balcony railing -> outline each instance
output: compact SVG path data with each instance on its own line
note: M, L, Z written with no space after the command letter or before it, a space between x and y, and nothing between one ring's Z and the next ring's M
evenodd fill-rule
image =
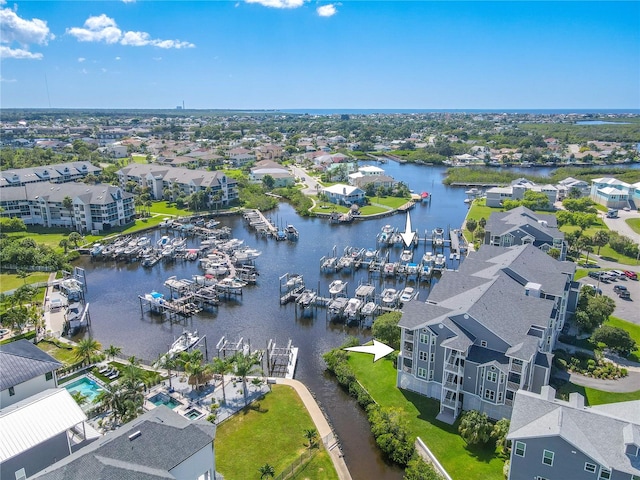
M455 382L445 381L445 384L444 382L443 387L449 390L458 391L460 386L456 383Z
M442 405L444 405L448 407L456 409L457 407L457 400L445 398L444 397L441 401Z
M445 363L445 365L444 366L446 370L451 371L455 373L458 373L462 371L462 367L459 365L454 364L456 363Z
M512 363L511 366L510 370L514 372L521 373L523 368L522 364L514 363Z
M507 384L507 389L511 390L516 391L520 388L520 385L518 383L510 381L508 381Z

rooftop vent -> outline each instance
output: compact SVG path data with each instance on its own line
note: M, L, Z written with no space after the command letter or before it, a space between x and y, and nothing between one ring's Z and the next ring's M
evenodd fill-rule
M128 438L131 442L132 441L136 439L141 436L141 431L139 430L128 436Z

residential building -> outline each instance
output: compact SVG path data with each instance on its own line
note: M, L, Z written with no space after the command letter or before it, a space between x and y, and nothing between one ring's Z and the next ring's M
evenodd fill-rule
M135 217L134 196L118 187L105 184L89 185L78 183L55 184L49 183L33 183L18 187L3 188L0 205L4 209L0 214L4 217L19 217L28 225L38 225L46 227L66 227L80 232L105 231L114 227L126 225L134 221ZM72 208L68 209L64 204L66 196L72 198Z
M57 381L56 370L60 368L62 364L27 340L19 340L0 345L0 365L1 369L0 382L0 405L3 409L45 390L57 387Z
M486 205L490 207L502 207L505 200L520 200L524 199L524 193L529 190L544 194L548 197L551 208L557 200L558 194L558 189L554 186L549 184L545 185L538 185L524 178L514 180L508 187L497 187L489 188L486 192Z
M631 206L630 201L634 202L633 207L635 207L635 201L640 201L640 183L632 185L628 183L609 177L603 177L591 180L590 198L595 202L605 206L605 207L618 209Z
M590 184L585 181L576 179L572 177L568 177L565 179L560 181L556 186L558 193L558 200L562 200L568 196L570 191L574 189L580 192L580 197L588 197L590 193Z
M35 394L9 406L3 406L0 413L0 478L25 479L71 454L76 449L96 438L99 434L85 424L87 417L80 407L65 388L51 388Z
M295 176L291 174L288 168L272 160L263 160L256 163L254 167L252 167L249 177L251 182L260 183L266 175L270 175L274 180L274 187L285 187L295 185Z
M508 437L512 442L509 480L552 479L593 480L640 480L640 404L639 400L585 407L584 397L577 393L571 393L568 402L555 398L555 389L546 385L539 394L522 390L517 392Z
M360 205L364 204L365 197L365 193L361 188L343 184L338 184L321 189L322 191L327 197L330 202L340 205L351 206L352 204L356 204Z
M157 199L162 199L167 188L173 196L180 194L187 196L199 191L208 191L210 195L209 202L224 205L228 205L238 198L238 191L237 182L220 171L193 170L184 168L162 166L150 164L131 164L116 172L123 189L130 180L143 187L149 187L152 198Z
M241 147L239 148L232 149L228 151L229 158L229 162L234 166L238 167L246 165L248 163L256 161L256 155L250 150Z
M552 214L544 214L536 213L526 207L521 206L506 212L495 212L491 214L485 226L485 233L484 244L506 247L514 245L531 244L547 252L554 247L560 252L559 260L565 260L568 247L564 239L564 233L559 230L556 217Z
M452 423L462 410L478 410L495 419L509 418L517 389L539 392L548 383L551 369L552 351L559 333L563 328L568 311L575 311L579 285L573 281L574 263L557 261L533 245L522 245L506 248L487 245L469 255L457 271L447 271L433 288L426 303L414 300L404 305L399 325L401 329L401 350L398 359L397 386L441 401L439 419Z
M101 173L101 169L85 161L69 163L19 169L15 169L0 171L0 187L22 186L27 184L43 182L60 183L72 182L81 179L89 174L98 175Z
M162 405L144 414L56 463L31 478L42 480L84 480L88 478L121 479L143 479L211 480L222 477L215 471L214 441L216 430L215 425L205 420L190 420Z
M283 157L283 149L281 146L273 144L266 144L256 148L256 154L258 160L274 160Z

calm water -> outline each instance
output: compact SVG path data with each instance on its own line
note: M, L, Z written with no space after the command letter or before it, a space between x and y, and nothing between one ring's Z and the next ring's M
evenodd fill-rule
M364 414L326 373L321 354L342 344L349 335L355 335L364 340L370 339L370 331L327 322L324 309L318 309L316 316L301 318L296 313L294 305L279 306L279 277L287 272L302 274L308 287L317 288L327 296L329 282L337 277L349 281L348 292L352 295L359 281L366 279L366 271L355 276L337 274L328 276L319 272L319 260L336 246L339 253L347 246L376 247L376 235L386 223L404 230L405 216L399 215L345 225L331 225L325 220L299 218L289 204L283 203L270 216L280 224L293 223L300 232L300 239L298 243L280 242L259 238L246 228L241 217L223 218L222 223L232 228L232 236L246 240L244 244L257 248L263 252L256 262L260 277L257 285L246 287L241 300L222 302L217 311L201 313L184 324L165 323L157 316L141 315L139 296L154 290L169 294L163 283L170 276L188 278L203 271L193 262L159 263L150 270L135 264L83 260L87 270L88 300L91 305L92 335L105 346L113 345L121 347L125 356L133 355L148 360L156 360L182 331L184 327L198 330L200 335L207 334L209 356L215 354L215 345L223 335L232 340L243 338L250 341L255 348L263 348L271 338L284 347L290 338L299 349L298 363L295 377L305 383L315 395L328 415L342 443L346 461L354 479L401 479L402 473L399 469L386 465L379 456ZM413 228L418 229L420 236L436 227L460 228L467 210L464 189L447 187L441 184L445 169L437 167L428 168L390 162L381 166L394 178L404 181L416 192L427 191L432 194L431 204L418 204L411 212ZM425 300L431 285L421 284L419 298ZM393 282L381 283L375 280L377 295L385 285L393 286ZM426 247L422 244L417 248L415 260L419 260ZM399 257L400 249L391 249L391 259ZM403 283L397 283L394 288L403 288Z

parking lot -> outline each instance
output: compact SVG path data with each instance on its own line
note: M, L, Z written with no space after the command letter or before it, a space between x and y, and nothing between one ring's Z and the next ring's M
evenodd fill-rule
M603 281L598 282L598 280L590 277L585 277L580 280L580 283L593 285L602 290L602 294L610 297L615 300L616 307L613 315L617 317L640 325L640 281L628 279L625 277L619 278L614 281L607 282ZM619 298L618 294L614 292L614 285L624 285L630 293L630 298L626 300Z

